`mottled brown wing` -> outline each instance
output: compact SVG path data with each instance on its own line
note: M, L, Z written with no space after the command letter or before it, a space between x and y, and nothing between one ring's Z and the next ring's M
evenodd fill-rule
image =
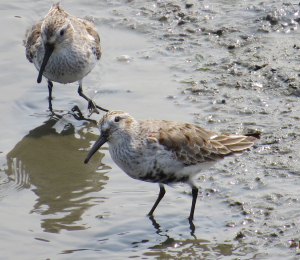
M85 21L86 29L89 34L95 39L95 50L94 50L98 60L100 59L102 53L101 52L100 39L99 35L94 26L92 23Z
M71 20L75 23L79 23L80 25L78 26L82 26L83 25L88 34L93 37L94 41L94 45L93 49L94 55L95 53L98 61L100 59L102 54L101 50L100 41L100 37L93 23L90 22L84 19L77 17L76 18L76 19Z
M245 150L249 148L255 143L259 140L260 136L256 134L252 136L251 134L247 135L236 135L230 134L226 133L228 134L219 134L216 138L212 138L211 142L213 145L217 145L217 144L221 145L225 147L233 154L239 154L243 152Z
M26 51L26 55L27 59L31 62L33 62L33 56L36 40L40 37L41 33L41 27L44 20L43 18L42 20L37 23L33 26L31 30L28 34L28 36L25 43Z
M252 146L258 139L251 136L244 136L218 133L206 130L200 127L194 125L167 121L161 121L159 129L151 129L152 133L148 136L151 138L156 138L158 142L169 150L173 151L176 158L180 161L187 165L195 164L207 161L216 161L221 159L228 155L241 153L244 150Z

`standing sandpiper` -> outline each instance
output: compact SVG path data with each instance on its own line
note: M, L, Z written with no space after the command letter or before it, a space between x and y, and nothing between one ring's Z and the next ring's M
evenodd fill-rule
M72 16L67 13L60 7L59 2L52 5L48 14L41 20L34 25L28 35L26 42L26 56L29 61L33 63L39 72L37 80L39 84L42 80L42 76L46 77L48 81L49 97L49 108L52 112L52 102L51 104L52 95L53 81L65 84L78 81L79 85L78 90L79 95L87 100L90 113L94 112L99 113L97 108L107 111L97 105L82 92L82 80L94 67L96 63L101 57L101 53L100 38L93 24L90 22L80 18Z
M99 138L95 143L88 154L84 162L87 163L95 152L107 141L109 146L109 151L115 163L132 178L148 182L159 183L160 189L159 195L154 205L148 214L151 216L165 193L164 184L170 184L178 182L183 182L189 184L192 189L193 200L189 217L190 222L193 219L198 190L194 183L193 178L196 174L209 168L217 162L227 156L241 153L252 146L260 138L258 134L240 135L219 133L206 130L198 126L191 124L172 121L148 119L142 120L136 120L127 113L120 111L110 111L99 120L99 127L101 134Z

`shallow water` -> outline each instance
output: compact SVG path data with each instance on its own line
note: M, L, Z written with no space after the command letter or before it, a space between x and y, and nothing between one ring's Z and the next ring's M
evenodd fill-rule
M63 1L63 8L71 14L93 20L100 34L103 54L100 61L83 82L84 92L104 108L124 110L139 119L148 117L196 123L212 130L240 133L257 130L262 131L262 139L254 148L238 157L227 158L206 172L200 173L196 183L201 187L195 211L194 230L187 220L191 204L190 187L178 184L176 188L166 187L166 195L156 210L153 220L145 216L156 199L159 189L158 185L137 181L130 178L115 165L105 147L86 165L82 163L99 132L95 125L100 116L94 114L88 119L87 104L77 93L77 84L62 85L55 82L53 89L55 116L49 117L47 96L48 92L45 80L40 84L36 84L37 70L26 59L22 42L26 30L47 13L52 2L13 1L2 5L0 18L2 23L0 44L1 60L0 65L1 85L0 106L1 110L0 181L0 245L1 259L124 259L128 258L147 259L298 259L299 223L300 218L299 199L299 91L299 11L298 2L283 3L251 1L192 1L188 2L174 1L90 1ZM122 55L131 56L130 62L122 61Z

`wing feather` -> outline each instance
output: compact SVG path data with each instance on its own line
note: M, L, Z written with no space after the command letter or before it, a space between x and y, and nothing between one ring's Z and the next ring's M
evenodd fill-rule
M207 161L216 161L222 159L226 156L240 153L246 149L250 148L259 138L255 136L224 134L206 130L200 127L195 125L162 120L164 121L151 120L140 120L140 123L147 122L148 127L150 122L153 121L152 127L148 128L149 138L156 138L158 143L164 146L168 150L172 151L176 159L187 165L195 164Z
M25 43L26 51L26 58L32 63L33 61L35 49L35 45L38 38L40 37L41 33L41 27L44 20L43 18L42 20L37 23L32 27L31 32L29 29L28 32L28 36Z

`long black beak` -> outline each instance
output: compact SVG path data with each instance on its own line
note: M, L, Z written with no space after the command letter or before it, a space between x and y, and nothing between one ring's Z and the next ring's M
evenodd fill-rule
M97 150L104 144L108 141L108 136L105 134L101 134L100 136L94 144L88 154L84 162L86 165L90 159Z
M37 83L40 83L42 80L43 73L48 61L50 57L53 52L54 48L54 45L48 44L48 43L44 45L45 51L43 61L39 71L39 74L37 79Z

